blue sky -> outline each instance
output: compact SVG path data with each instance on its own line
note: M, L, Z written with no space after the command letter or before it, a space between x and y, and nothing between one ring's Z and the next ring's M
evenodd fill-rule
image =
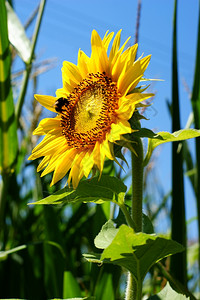
M48 0L46 6L36 50L37 60L40 61L47 58L57 57L57 67L39 77L38 93L43 94L55 95L56 89L62 87L61 69L63 60L67 60L76 64L78 49L80 48L90 56L90 39L92 30L96 29L102 38L107 30L116 32L122 28L122 43L131 35L130 45L134 43L134 39L136 22L137 0L107 0L95 1L83 0L70 1L64 0ZM152 58L145 76L148 78L160 78L164 80L163 82L154 82L151 88L156 94L152 107L148 108L145 115L149 120L142 125L156 131L171 131L171 126L170 117L167 109L166 100L171 101L171 64L172 42L172 29L174 0L142 0L141 15L139 33L139 46L138 55L144 53L144 55L152 54ZM191 109L190 102L188 93L185 88L185 83L191 91L192 88L195 60L198 17L198 0L178 0L178 55L179 77L179 87L181 106L181 124L184 128ZM171 144L166 144L159 149L160 153L157 163L157 172L166 192L170 189L171 183ZM21 0L15 0L14 4L17 13L23 24L27 19L39 1ZM187 180L186 181L187 209L188 207L187 219L193 217L195 212L195 200ZM27 99L32 98L31 88L27 95ZM28 36L32 33L32 28L29 29Z

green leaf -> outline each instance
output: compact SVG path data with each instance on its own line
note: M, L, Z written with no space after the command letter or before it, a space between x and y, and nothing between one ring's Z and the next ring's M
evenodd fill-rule
M185 250L182 246L176 242L168 239L160 235L140 233L134 233L132 229L126 225L122 225L119 230L112 242L103 252L100 259L103 261L108 262L119 265L126 268L132 273L136 280L142 282L146 274L151 266L155 263L163 258L176 253Z
M156 138L158 139L162 137L159 137L157 133L155 133L151 130L147 128L140 128L138 131L134 132L134 136L136 136L142 138Z
M96 237L94 241L95 246L100 249L104 249L108 247L109 246L116 235L119 229L116 228L113 221L112 220L108 220L103 226L100 232Z
M146 156L144 161L144 165L147 165L149 161L153 151L156 147L164 143L171 142L180 141L189 139L193 138L198 137L200 136L200 130L194 129L183 129L173 133L165 132L159 132L155 135L152 135L152 137L149 137L148 148Z
M14 11L10 5L8 1L6 1L7 14L8 22L8 33L10 42L14 47L19 55L25 63L28 63L31 53L31 44L30 40L27 37L23 26Z
M148 216L143 213L142 216L142 230L143 228L142 232L149 234L153 234L154 232L153 224L152 223Z
M5 5L5 1L0 1L0 9L1 13L0 22L0 76L0 169L4 174L8 174L13 171L17 158L18 146L17 133L17 129L14 108L13 97L11 83L10 75L11 71L11 57L9 47L8 35L7 26L7 15Z
M76 190L72 188L67 187L39 201L32 203L28 204L67 204L71 203L90 202L101 203L105 201L111 201L115 202L123 199L127 188L121 180L115 177L110 176L106 175L102 175L100 179L96 177L89 179L81 181L78 186Z
M147 299L148 300L171 300L169 299L178 300L189 300L189 297L186 297L185 295L177 293L177 292L173 290L169 284L170 283L167 283L163 290L158 293L159 294L154 295Z
M64 288L63 294L63 298L71 297L78 296L78 297L81 296L81 290L76 280L70 271L65 271L64 273L63 290ZM74 298L77 299L83 299L81 298Z

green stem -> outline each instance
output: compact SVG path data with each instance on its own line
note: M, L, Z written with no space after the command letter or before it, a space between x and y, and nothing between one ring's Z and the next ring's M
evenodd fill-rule
M132 162L132 218L134 221L136 225L136 232L141 232L142 230L142 210L143 190L143 147L142 142L140 138L136 138L138 139L135 139L136 143L134 146L134 151L135 149L136 153L131 152Z
M132 299L136 300L137 298L136 292L137 290L137 283L133 276L131 272L129 272L128 275L127 285L126 289L126 293L125 300L134 300Z
M143 189L143 168L144 170L143 161L143 147L142 142L140 138L135 138L134 141L134 147L135 153L131 152L132 162L132 219L134 223L134 226L135 232L141 232L142 230L142 211ZM126 300L141 300L142 294L142 283L139 278L137 282L131 273L129 273L126 291Z
M128 225L134 229L135 232L136 226L136 225L134 221L131 217L131 216L128 211L125 204L123 203L119 205L121 206L120 207L126 219Z
M37 40L41 22L44 10L46 0L41 0L38 13L38 17L36 21L36 24L33 36L32 43L31 52L30 57L25 69L22 82L22 85L20 93L16 106L16 111L15 111L17 123L18 122L20 117L23 104L27 88L29 79L29 76L31 72L32 67L32 63L34 55L35 48Z

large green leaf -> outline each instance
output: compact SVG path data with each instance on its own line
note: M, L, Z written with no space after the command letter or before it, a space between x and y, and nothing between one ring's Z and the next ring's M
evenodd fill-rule
M148 147L147 153L145 158L144 163L146 166L149 161L153 151L156 147L164 143L171 142L181 141L193 138L198 137L200 136L200 130L192 129L183 129L173 133L165 132L158 132L155 136L155 134L150 137L146 136L149 138Z
M29 204L64 204L86 202L90 202L101 203L105 201L111 201L115 202L124 198L125 193L127 188L121 180L115 177L110 176L106 175L102 175L100 179L96 177L86 180L81 181L75 191L73 188L66 187L55 193L39 201Z
M63 298L65 299L69 297L77 297L81 296L81 290L78 284L76 279L74 278L73 274L69 271L65 271L64 273L63 290Z
M6 1L7 14L8 22L8 31L9 39L11 43L15 48L17 52L22 59L25 63L28 63L30 58L31 52L31 43L29 39L27 37L23 26L14 11L10 5L8 1Z
M95 246L100 249L104 249L108 247L110 245L114 238L117 234L119 230L119 228L116 228L116 224L111 220L108 220L102 227L101 231L99 233L96 237L94 241ZM150 234L154 233L153 225L152 224L149 218L144 214L143 215L143 232Z
M169 299L178 300L189 300L189 297L184 296L186 295L180 294L175 291L170 287L169 283L168 282L162 291L161 291L157 294L153 296L152 296L146 300L171 300Z
M17 156L18 147L17 134L17 129L15 117L13 98L11 83L10 75L11 69L11 57L9 47L8 35L7 24L7 15L5 5L5 1L0 1L0 9L1 13L0 22L0 168L1 172L5 174L9 174L12 170L16 162Z
M151 266L163 258L176 253L183 251L184 249L181 245L176 242L166 238L160 235L140 233L134 233L132 229L126 225L122 225L110 245L105 249L101 255L97 254L83 255L87 260L93 262L102 263L102 262L115 264L123 267L130 271L138 282L142 282L146 274Z

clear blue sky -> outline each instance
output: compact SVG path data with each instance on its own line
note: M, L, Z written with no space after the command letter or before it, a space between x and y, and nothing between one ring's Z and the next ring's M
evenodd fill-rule
M74 1L60 0L47 0L46 6L36 50L38 61L48 58L57 57L57 67L39 77L38 93L43 94L55 95L56 89L62 87L61 72L62 63L65 59L76 64L79 47L90 56L90 38L92 30L96 29L102 38L107 30L116 32L122 28L122 43L128 36L132 36L130 43L134 44L134 37L136 21L137 4L137 0L103 0L99 1L79 0ZM171 64L172 42L172 29L174 0L142 0L142 4L139 35L139 55L144 52L144 55L152 54L152 58L145 76L151 78L160 78L165 80L162 82L154 82L151 89L156 93L152 108L148 108L145 116L151 120L143 122L144 126L157 131L171 131L171 126L170 119L166 104L166 99L171 100ZM184 128L191 108L188 94L182 81L186 82L190 90L192 89L195 60L198 17L198 0L178 0L178 50L179 82L181 106L181 124ZM164 187L166 192L170 189L171 183L171 171L170 167L171 163L171 145L169 144L160 148L160 155L158 159L157 172ZM27 19L39 1L21 0L14 0L15 9L23 24ZM194 217L195 201L189 185L186 181L187 206L188 210L187 219ZM29 93L27 99L33 97ZM27 34L31 34L31 27Z

